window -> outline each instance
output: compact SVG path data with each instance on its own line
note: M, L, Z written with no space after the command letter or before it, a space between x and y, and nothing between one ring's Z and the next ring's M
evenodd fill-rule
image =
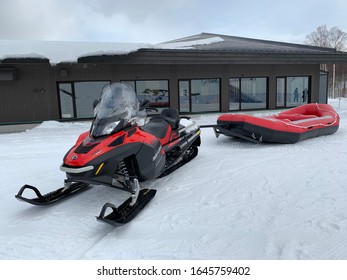
M13 81L17 79L17 69L15 68L0 68L0 81Z
M229 81L229 110L234 110L257 109L263 109L267 107L267 78L230 78Z
M159 110L169 107L169 91L168 80L146 80L142 81L139 80L135 81L121 81L124 83L130 84L134 89L140 102L145 99L150 100L150 107L155 108Z
M235 78L233 79L229 79L229 110L240 110L240 80L239 78Z
M74 111L75 111L74 97L72 89L72 83L60 83L59 86L60 107L61 114L61 118L71 118L75 117Z
M321 71L320 74L319 92L319 103L327 103L328 97L328 73L324 71Z
M190 82L188 81L179 81L179 92L180 108L180 112L190 112L191 108L190 107Z
M101 93L104 86L110 83L109 81L86 81L84 82L74 82L58 83L60 106L61 118L92 118L94 115L93 109L93 105L94 101L100 98Z
M286 89L286 79L284 78L277 78L277 89L276 102L276 106L279 107L285 107L285 103Z
M220 111L220 79L196 79L192 80L179 80L179 94L180 112L211 112Z
M294 107L309 102L310 96L310 81L309 77L277 77L277 84L276 107Z

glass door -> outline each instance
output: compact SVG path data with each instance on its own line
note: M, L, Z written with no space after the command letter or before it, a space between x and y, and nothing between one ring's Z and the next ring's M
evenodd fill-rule
M179 80L179 96L180 112L215 112L220 111L220 79L194 79L190 80Z
M72 85L72 83L59 83L58 87L59 91L60 109L61 114L61 118L74 118L75 116L75 105L76 107L74 93Z
M183 80L181 81L179 81L179 105L180 103L179 111L183 113L186 112L190 112L191 110L190 94L190 90L189 81Z
M285 107L286 91L286 78L277 78L277 84L276 101L276 107Z

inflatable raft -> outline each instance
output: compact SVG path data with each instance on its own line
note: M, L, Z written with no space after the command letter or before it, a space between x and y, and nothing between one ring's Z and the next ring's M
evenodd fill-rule
M335 133L338 129L339 125L339 116L335 110L328 104L314 104L313 103L299 106L274 115L263 117L259 117L243 114L222 114L217 120L217 124L214 128L217 138L220 134L239 138L253 142L282 143L295 143L306 139Z

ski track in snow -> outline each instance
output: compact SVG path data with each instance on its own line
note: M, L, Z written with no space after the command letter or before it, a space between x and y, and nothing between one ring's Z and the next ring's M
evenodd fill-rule
M260 145L237 140L221 135L217 140L211 128L203 128L201 135L202 143L197 157L186 165L166 177L143 183L143 187L157 188L157 195L143 211L130 223L120 228L97 222L95 218L106 201L118 205L130 195L119 190L96 186L61 203L45 207L37 207L17 201L14 196L23 184L35 185L44 193L62 186L65 176L59 169L63 156L74 143L80 133L89 129L90 122L68 123L46 122L27 132L0 135L0 161L3 184L0 193L2 200L0 207L0 259L347 259L347 247L345 239L347 232L347 175L345 171L347 164L346 142L347 138L347 100L342 100L340 109L336 100L330 100L341 116L340 129L333 135L311 139L291 145L269 144ZM192 117L199 124L214 124L219 113ZM257 115L270 114L257 111Z

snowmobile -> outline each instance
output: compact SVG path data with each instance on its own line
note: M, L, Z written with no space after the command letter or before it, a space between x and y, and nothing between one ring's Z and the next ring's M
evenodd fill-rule
M130 193L130 197L118 207L111 203L105 203L96 219L117 226L124 225L134 218L152 199L156 193L155 189L144 189L140 188L140 182L146 181L167 175L191 160L198 154L198 147L201 143L199 126L187 117L180 117L178 111L172 108L163 109L160 114L146 115L149 109L149 101L139 102L135 92L131 86L123 83L115 83L107 86L102 91L100 99L95 102L94 115L90 130L81 134L74 145L65 155L60 170L66 173L66 177L63 187L43 195L36 187L29 185L24 185L15 197L20 200L36 205L47 205L69 197L95 185L101 185L123 190ZM29 198L22 195L25 190L31 190L37 195L33 198Z

